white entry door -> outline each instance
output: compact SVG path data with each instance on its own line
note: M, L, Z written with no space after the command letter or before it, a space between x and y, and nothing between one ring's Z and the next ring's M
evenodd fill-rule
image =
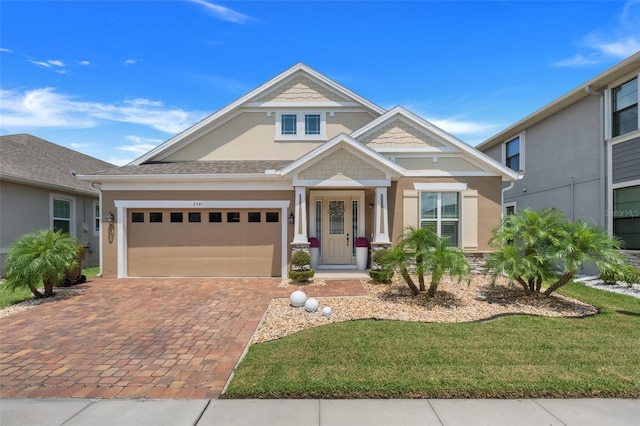
M339 197L326 197L326 202L324 203L323 214L325 223L323 239L326 242L324 254L324 264L332 264L336 265L351 264L352 258L352 248L353 240L351 216L352 218L351 202L351 198L347 197L343 198Z

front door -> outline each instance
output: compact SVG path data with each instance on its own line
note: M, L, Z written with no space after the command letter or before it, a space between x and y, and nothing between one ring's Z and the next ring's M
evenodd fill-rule
M323 240L326 242L324 256L324 264L342 265L347 264L351 264L353 238L351 220L351 199L348 197L327 197L323 207L323 215L327 224L324 228Z

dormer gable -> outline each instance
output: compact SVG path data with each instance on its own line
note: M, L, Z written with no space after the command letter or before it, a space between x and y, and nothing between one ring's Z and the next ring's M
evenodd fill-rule
M356 121L357 126L350 129L337 124L339 131L351 131L364 123L383 114L383 109L333 81L302 63L298 63L292 67L225 107L201 121L130 163L132 165L143 164L147 162L172 160L172 156L182 161L197 160L201 158L187 158L179 152L193 144L212 144L213 149L219 148L221 142L215 138L215 130L244 114L261 114L262 121L279 125L297 120L302 124L304 120L324 126L332 123L334 117L343 112L347 112L361 115ZM302 137L276 137L283 132L274 129L270 143L277 139L294 140L298 139L323 142L337 133L311 133L301 124L295 134ZM201 154L206 151L206 147L190 148L186 152L197 152ZM296 118L288 117L282 118L282 114L296 115ZM320 114L320 120L315 116L305 117L305 112L309 115Z

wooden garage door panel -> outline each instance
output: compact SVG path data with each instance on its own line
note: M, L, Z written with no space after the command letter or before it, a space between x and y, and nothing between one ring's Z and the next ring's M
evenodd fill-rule
M166 223L169 219L169 210L154 210L154 212L163 211L163 223L148 223L149 210L135 210L145 214L145 223L132 223L130 213L128 228L128 276L280 276L281 240L282 222L265 222L265 212L261 211L263 220L258 223L247 223L247 212L256 210L241 211L241 223L208 223L208 212L202 212L202 218L206 222L196 223ZM186 210L182 217L188 217ZM224 221L227 213L223 212Z

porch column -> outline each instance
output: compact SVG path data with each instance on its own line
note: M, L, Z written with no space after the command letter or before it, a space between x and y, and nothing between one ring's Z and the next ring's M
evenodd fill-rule
M294 225L294 236L293 243L308 243L307 231L306 198L306 187L295 187L295 199L294 214L295 218Z
M389 230L387 194L387 187L376 187L375 220L374 243L390 243Z

